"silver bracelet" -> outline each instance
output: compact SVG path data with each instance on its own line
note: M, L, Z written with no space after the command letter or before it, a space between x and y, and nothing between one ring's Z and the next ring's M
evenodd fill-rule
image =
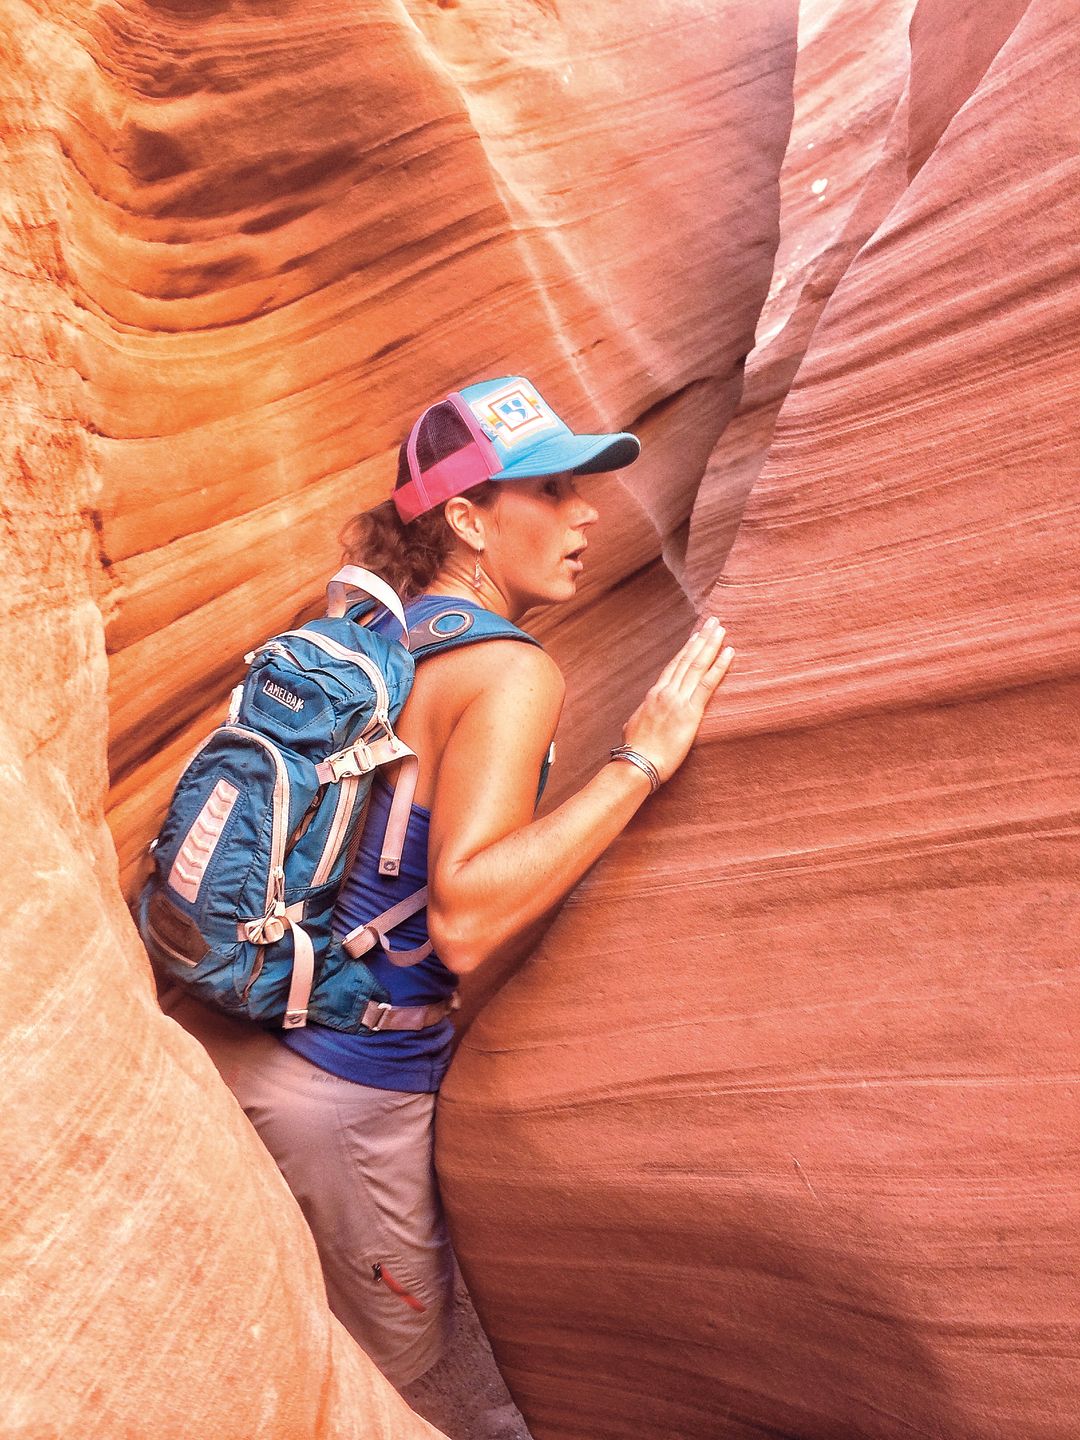
M626 745L613 748L610 752L610 759L615 760L625 760L636 766L649 778L651 793L655 793L659 789L662 782L658 771L653 762L639 752Z

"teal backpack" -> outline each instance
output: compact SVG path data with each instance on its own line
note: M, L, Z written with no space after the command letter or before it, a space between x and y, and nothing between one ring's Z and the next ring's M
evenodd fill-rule
M359 956L396 924L423 907L425 891L377 921L363 943L331 933L336 896L354 849L375 769L388 763L400 766L378 866L384 875L397 875L416 782L418 758L394 733L394 724L411 690L415 660L487 638L511 638L537 643L513 624L469 602L422 596L406 613L396 593L378 576L348 565L329 582L327 615L273 637L248 656L249 672L233 694L229 718L200 745L182 773L153 851L154 870L140 897L137 914L141 935L160 979L229 1014L284 1029L314 1023L349 1032L369 1029L364 1020L388 1009L388 996ZM401 637L389 638L368 623L381 605Z

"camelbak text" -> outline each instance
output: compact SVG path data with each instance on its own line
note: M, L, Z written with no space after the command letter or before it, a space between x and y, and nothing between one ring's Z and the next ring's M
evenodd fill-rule
M303 699L279 684L271 680L267 680L262 688L269 697L285 705L296 713L302 710L304 705Z

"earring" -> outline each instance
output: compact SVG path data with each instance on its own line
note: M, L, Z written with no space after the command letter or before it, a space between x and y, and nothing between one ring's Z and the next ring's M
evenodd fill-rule
M475 560L474 571L471 583L474 589L479 592L482 587L482 579L481 558L482 550L475 553Z

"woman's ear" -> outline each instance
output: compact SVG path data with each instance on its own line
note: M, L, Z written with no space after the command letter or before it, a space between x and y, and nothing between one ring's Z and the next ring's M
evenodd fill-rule
M462 495L448 500L444 507L444 517L453 534L473 550L483 550L486 536L483 512L471 501Z

